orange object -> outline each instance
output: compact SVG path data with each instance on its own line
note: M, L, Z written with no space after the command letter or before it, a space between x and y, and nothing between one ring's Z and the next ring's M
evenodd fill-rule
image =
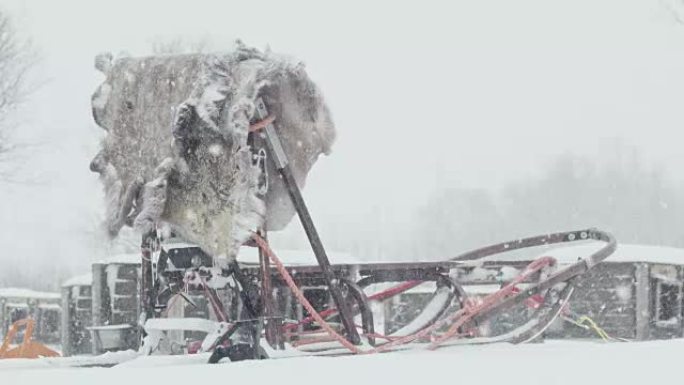
M31 341L33 330L35 325L35 321L31 317L16 321L12 324L8 332L0 349L0 359L11 358L27 358L52 357L58 357L60 354L44 345L36 342ZM12 342L22 327L26 328L25 329L22 343L14 347L10 347Z

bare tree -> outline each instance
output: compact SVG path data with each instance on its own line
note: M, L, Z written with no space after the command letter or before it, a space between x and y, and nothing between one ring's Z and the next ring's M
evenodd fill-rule
M11 113L24 101L29 92L28 74L35 61L35 56L30 41L21 37L17 32L9 15L4 11L0 9L0 162L6 161L16 146L10 139L10 132L14 126L10 118ZM7 171L0 170L0 179L5 179L9 176Z

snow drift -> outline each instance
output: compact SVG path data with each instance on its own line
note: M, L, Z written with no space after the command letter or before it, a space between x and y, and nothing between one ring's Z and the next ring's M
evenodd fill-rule
M100 150L91 163L91 170L99 173L105 189L108 233L114 238L125 224L145 233L162 224L189 241L196 243L211 255L234 258L240 245L249 237L249 231L263 225L268 230L281 230L291 219L294 213L286 191L271 161L253 146L249 128L255 121L255 101L260 96L274 117L297 182L302 187L308 172L321 153L328 154L335 137L335 130L327 107L317 86L308 78L302 63L280 55L249 48L238 42L234 52L218 54L169 55L138 58L125 57L114 60L110 54L98 55L95 66L107 76L92 97L93 116L97 124L107 131Z

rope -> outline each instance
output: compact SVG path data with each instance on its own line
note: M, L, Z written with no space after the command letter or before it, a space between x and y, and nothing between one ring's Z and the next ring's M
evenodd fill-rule
M173 295L173 296L167 303L167 305L162 314L168 316L168 313L170 309L175 304L177 300L177 299L182 296L178 293L177 293ZM187 281L184 280L183 288L182 290L187 293L188 291L188 285Z
M255 132L260 130L264 128L275 121L275 117L271 115L269 116L268 116L264 119L249 126L249 132Z
M566 316L562 319L566 321L581 328L594 331L604 342L617 341L625 342L629 342L629 340L622 338L614 337L610 335L593 320L593 319L586 315L583 315L576 320Z
M282 277L297 299L315 320L328 334L351 352L355 354L365 353L344 337L335 331L321 316L310 303L296 284L284 265L271 249L267 242L263 238L257 234L253 232L252 237L256 243L271 260Z
M493 306L500 300L515 292L517 290L516 286L529 278L533 274L545 267L555 264L555 259L550 257L541 257L528 265L524 271L500 290L485 297L482 302L474 306L466 308L464 316L460 318L450 326L447 332L436 338L429 347L430 350L434 350L441 344L454 337L459 333L459 329L476 315L481 312Z
M611 338L605 330L600 327L599 326L594 320L589 317L585 315L586 316L579 317L581 318L577 321L579 325L589 324L587 325L593 330L605 341L607 341L611 339Z
M328 333L330 337L323 337L312 339L312 342L302 340L301 344L329 341L337 341L351 352L355 354L370 354L384 352L396 346L407 344L421 338L428 336L446 324L451 324L447 332L434 339L428 349L435 349L444 342L452 338L465 336L459 329L479 313L493 306L500 300L512 294L517 290L516 286L526 280L533 274L545 267L555 264L555 259L550 257L542 257L529 264L524 271L500 290L485 297L482 302L476 305L465 307L425 328L413 334L402 337L392 338L386 343L373 349L364 351L354 345L336 331L310 303L296 284L284 265L263 238L254 232L252 237L257 245L270 258L277 270L296 298L309 313L311 318L320 325L323 330ZM410 281L384 291L395 293L403 289L407 290L421 281ZM381 292L379 298L387 294ZM330 315L333 308L325 314ZM372 335L381 338L386 336Z
M381 352L395 346L405 344L428 334L437 328L442 326L445 321L435 323L431 326L411 335L404 337L400 337L372 350L364 351L352 344L345 338L335 331L323 318L308 301L291 276L283 264L278 258L265 240L257 234L253 233L252 236L256 243L271 260L282 277L297 299L313 318L333 339L337 341L354 354L369 354ZM409 282L390 289L391 290L396 289L400 286L408 286ZM416 284L412 281L411 284Z
M408 281L366 297L370 301L383 301L386 299L402 293L421 284L424 281ZM305 325L313 322L314 318L311 316L307 316L307 317L298 322L285 325L282 327L286 330L296 329L301 325ZM319 313L323 318L328 318L338 313L336 306L328 309L324 310Z

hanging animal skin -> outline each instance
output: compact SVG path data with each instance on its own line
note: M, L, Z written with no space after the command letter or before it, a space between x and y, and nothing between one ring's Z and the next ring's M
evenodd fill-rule
M320 154L328 154L335 137L335 129L319 89L308 77L302 64L286 57L245 47L240 42L232 53L220 54L171 55L113 59L108 53L96 57L96 66L107 78L92 97L93 116L97 124L106 130L101 149L91 163L91 170L99 173L105 189L108 233L114 238L123 226L132 226L142 234L165 224L187 241L196 243L211 255L231 260L254 228L261 227L272 231L282 229L292 218L294 211L282 182L266 153L251 145L255 139L249 134L249 126L255 122L255 100L261 96L274 119L297 182L301 188L308 172Z

